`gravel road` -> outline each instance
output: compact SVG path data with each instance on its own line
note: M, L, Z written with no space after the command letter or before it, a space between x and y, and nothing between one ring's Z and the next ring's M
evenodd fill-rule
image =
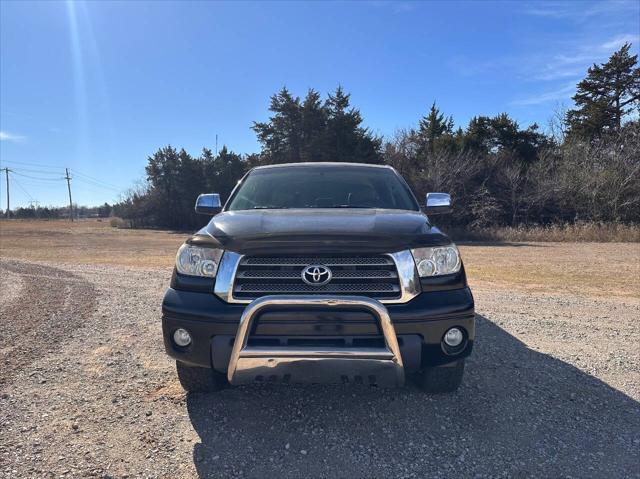
M262 386L228 389L214 395L184 395L176 379L173 363L164 355L159 321L161 299L171 271L107 266L74 266L4 260L0 265L2 284L0 300L0 478L47 477L212 477L281 478L320 477L334 478L439 477L640 477L640 325L640 303L632 299L594 299L580 296L516 293L503 290L476 290L478 317L477 343L461 389L453 395L428 396L411 387L396 390L335 386L292 387Z

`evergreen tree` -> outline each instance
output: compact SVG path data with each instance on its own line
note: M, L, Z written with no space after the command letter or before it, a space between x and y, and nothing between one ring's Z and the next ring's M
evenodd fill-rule
M452 116L445 118L444 114L438 109L434 101L428 115L419 120L419 128L417 134L418 143L422 154L429 153L433 154L435 150L437 141L445 136L452 137L454 124Z
M267 122L254 122L252 128L256 133L259 141L262 145L262 157L266 163L300 162L302 131L302 116L300 98L292 96L285 86L279 92L272 96L269 110L274 113Z
M254 122L253 127L261 144L260 163L267 164L306 161L346 161L370 163L381 163L381 139L371 134L369 130L361 126L362 118L359 110L350 107L349 95L339 86L333 94L329 94L327 99L322 103L318 92L310 88L302 104L299 97L294 97L285 87L271 97L270 111L274 113L267 122Z
M485 156L489 154L506 153L515 163L524 165L529 164L535 160L538 151L549 144L549 139L543 134L538 131L539 127L536 123L523 130L516 121L509 117L505 112L494 117L481 116L472 118L464 135L463 143L466 149Z
M611 131L619 132L626 116L635 108L640 107L640 68L636 67L638 55L630 55L631 44L626 43L618 51L614 53L606 63L599 65L595 64L588 69L587 77L577 84L577 92L573 98L576 105L575 109L568 111L566 120L570 135L588 139L595 139Z
M240 178L243 176L246 170L246 165L241 156L227 149L224 145L215 160L214 164L215 172L215 184L208 190L211 192L219 193L223 202L227 199Z
M182 148L179 153L179 169L177 181L177 196L172 199L178 214L172 221L172 227L180 229L185 229L194 224L198 224L198 218L195 213L194 206L197 196L201 193L206 192L206 182L203 173L203 166L200 160L194 158Z
M178 151L170 145L160 149L152 156L148 158L148 165L146 166L147 178L151 188L150 189L152 204L156 206L154 213L157 223L162 226L173 226L176 222L178 211L178 207L175 200L178 193L178 185L180 166L180 157Z
M302 104L301 112L302 118L302 123L301 127L302 131L301 161L322 161L325 136L327 125L327 111L322 104L319 92L310 88Z
M102 206L97 207L97 212L99 217L104 218L109 217L111 214L112 208L109 204L105 202ZM46 217L50 216L49 215L49 210L45 207L44 209L47 215Z
M373 163L381 163L381 139L373 135L368 129L361 126L363 120L359 110L350 106L350 94L344 92L341 86L338 86L333 94L329 94L324 106L327 112L327 121L325 151L323 156L326 161Z

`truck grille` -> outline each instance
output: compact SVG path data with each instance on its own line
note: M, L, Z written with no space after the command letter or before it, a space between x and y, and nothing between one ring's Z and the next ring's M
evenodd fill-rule
M399 298L400 294L400 285L395 263L391 257L386 255L350 256L306 256L245 256L239 262L233 287L233 296L238 299L252 299L271 294L322 294L361 295L379 299ZM332 278L327 284L320 286L308 284L302 279L303 270L309 265L321 265L331 270Z

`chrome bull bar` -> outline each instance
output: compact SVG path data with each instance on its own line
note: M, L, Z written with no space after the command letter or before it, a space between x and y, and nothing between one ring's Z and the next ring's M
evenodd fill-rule
M231 355L227 373L229 382L234 385L250 383L261 380L289 383L329 383L352 382L392 387L402 386L404 382L404 368L395 330L386 307L377 300L360 296L280 295L260 297L249 304L241 317ZM254 320L261 311L272 307L298 307L367 310L378 319L386 347L347 348L339 347L283 347L249 346L248 341Z

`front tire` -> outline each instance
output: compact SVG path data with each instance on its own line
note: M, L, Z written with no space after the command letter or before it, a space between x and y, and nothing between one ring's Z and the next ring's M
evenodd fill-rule
M463 380L465 360L460 360L455 365L451 366L428 367L419 373L418 380L418 384L421 389L428 393L446 393L455 392L459 387Z
M189 366L179 361L176 361L176 367L178 378L184 390L188 392L214 392L222 389L228 384L225 376L217 371L207 368Z

